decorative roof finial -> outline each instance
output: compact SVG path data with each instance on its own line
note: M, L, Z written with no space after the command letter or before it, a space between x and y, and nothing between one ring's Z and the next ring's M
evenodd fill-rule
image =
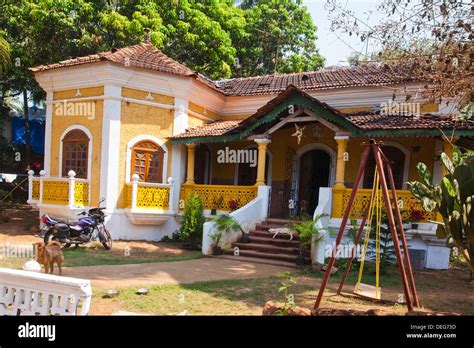
M145 28L144 31L145 32L144 37L144 42L146 43L150 43L151 39L150 41L150 30L147 28Z

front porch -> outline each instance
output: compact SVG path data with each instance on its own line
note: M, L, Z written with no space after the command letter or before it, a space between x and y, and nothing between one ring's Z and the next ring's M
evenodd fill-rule
M312 216L323 213L329 216L323 223L336 229L346 206L360 160L362 144L373 138L384 141L383 151L391 161L403 217L407 220L411 210L422 209L406 189L406 182L417 179L416 163L425 162L437 181L442 175L441 164L436 155L450 147L441 140L439 130L430 129L414 136L413 130L392 129L385 116L368 112L368 116L344 114L291 86L287 90L261 108L253 115L242 120L217 121L193 128L169 138L168 147L163 147L162 162L156 162L156 168L165 169L159 183L150 182L127 169L125 182L118 183L114 180L100 182L100 192L120 190L124 199L106 201L108 212L116 217L110 230L117 231L116 237L130 238L159 239L176 231L186 202L192 193L198 193L203 203L205 215L229 212L249 231L268 217L286 220ZM44 172L38 177L30 176L30 203L39 205L41 211L73 218L75 213L98 202L90 202L90 180L76 178L72 171L68 178L53 178ZM353 219L359 219L367 203L373 180L373 163L369 163L356 199L356 208ZM426 222L435 218L432 214L424 214L419 230L412 233L434 237L433 225ZM208 236L213 228L211 222L204 225L203 251L208 254L212 243ZM414 123L412 116L399 116L397 122ZM228 235L228 242L236 241L237 235ZM166 165L172 175L166 181ZM121 173L106 173L110 177ZM170 154L170 163L164 160Z

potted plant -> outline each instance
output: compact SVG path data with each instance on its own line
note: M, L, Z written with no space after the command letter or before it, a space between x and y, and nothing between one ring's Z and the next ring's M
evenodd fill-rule
M328 229L324 227L321 228L317 226L317 222L322 218L328 216L325 214L319 214L314 217L314 219L310 218L294 224L291 226L297 231L300 242L300 252L296 259L296 265L305 265L307 257L309 256L311 251L311 247L313 243L320 240L323 236L323 232L328 231Z
M410 210L409 217L410 222L411 220L411 228L414 230L418 229L418 222L424 219L424 214L422 210L420 209L415 209L413 206Z
M211 210L211 215L216 215L217 211L217 210L222 204L223 198L221 194L220 196L219 196L213 200L213 208Z
M218 231L215 232L209 235L213 242L213 249L212 254L217 256L223 254L223 250L222 249L219 245L219 243L222 237L222 232Z
M221 214L214 217L213 220L215 224L217 231L221 232L222 233L227 233L235 231L240 231L242 234L242 236L248 236L248 234L244 232L241 226L238 221L228 214ZM243 237L241 239L242 242L245 242ZM246 243L247 241L248 243L248 237L247 239Z

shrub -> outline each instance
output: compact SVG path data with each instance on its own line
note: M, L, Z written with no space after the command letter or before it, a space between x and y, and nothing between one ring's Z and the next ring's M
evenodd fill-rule
M182 243L197 247L201 247L202 243L203 225L205 221L202 202L199 195L193 193L188 199L185 204L183 221L182 219L179 232L179 239Z

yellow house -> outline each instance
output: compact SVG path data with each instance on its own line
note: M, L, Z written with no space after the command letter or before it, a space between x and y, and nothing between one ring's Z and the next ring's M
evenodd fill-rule
M449 103L431 104L418 97L423 85L405 74L376 65L345 67L314 72L283 74L213 81L173 60L149 43L140 44L30 69L47 94L46 142L44 172L30 174L30 203L38 206L40 211L72 218L85 207L97 206L102 199L108 215L107 225L114 239L159 240L178 229L183 203L191 192L197 192L203 200L206 212L236 210L232 213L248 230L271 218L285 221L301 214L329 213L328 225L336 226L343 213L359 164L362 144L372 138L384 141L383 151L392 162L396 185L406 213L415 204L406 188L406 182L417 178L416 164L421 161L427 163L436 181L441 177L441 165L437 157L442 150L449 151L450 145L443 142L442 131L451 134L454 128L459 143L474 135L474 126L471 122L459 123L454 119L455 107ZM368 199L369 191L361 189L357 199L354 218L358 218ZM374 165L371 161L363 179L362 188L371 188ZM209 253L209 238L204 238L203 252ZM426 223L426 231L432 231L431 224ZM406 94L414 96L406 103Z

